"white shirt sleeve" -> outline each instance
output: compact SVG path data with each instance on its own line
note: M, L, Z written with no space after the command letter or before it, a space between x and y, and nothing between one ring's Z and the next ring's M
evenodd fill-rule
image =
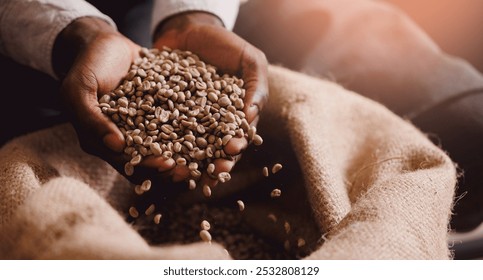
M36 69L48 74L55 78L56 77L52 65L52 51L55 39L62 30L75 19L88 16L97 17L103 19L115 27L115 23L107 16L85 1L81 0L0 0L0 52L18 62Z
M153 9L151 29L151 34L153 33L155 28L160 22L169 17L178 13L189 11L201 11L211 13L220 18L224 25L228 30L232 30L235 24L236 18L238 13L240 1L238 0L155 0Z

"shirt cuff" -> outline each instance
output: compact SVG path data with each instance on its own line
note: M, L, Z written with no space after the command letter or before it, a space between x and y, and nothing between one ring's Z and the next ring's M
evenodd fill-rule
M232 30L235 24L236 18L238 13L240 1L238 0L155 0L154 4L151 28L151 33L152 35L158 24L170 16L180 13L190 11L201 11L210 13L216 15L223 23L228 30Z
M54 43L59 33L68 25L77 18L86 17L95 17L103 19L111 25L116 27L115 23L107 16L103 14L90 4L84 1L74 0L40 0L36 1L22 0L15 0L13 1L8 1L0 15L0 51L14 60L18 62L48 74L53 77L57 78L52 66L52 51Z

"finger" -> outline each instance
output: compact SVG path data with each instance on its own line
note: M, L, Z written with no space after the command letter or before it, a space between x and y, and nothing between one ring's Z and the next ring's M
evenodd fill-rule
M153 181L166 182L172 176L176 164L173 158L166 159L159 157L152 156L148 156L143 159L139 165L135 166L135 171L133 175L128 177L130 181L136 184L141 184L144 180L149 179Z
M71 118L75 126L79 133L80 140L85 140L86 137L91 139L90 141L102 142L107 147L111 150L118 153L122 152L125 146L124 138L122 134L115 124L105 115L101 112L97 98L97 83L93 75L83 75L77 76L75 72L64 80L62 89L64 99L70 109Z
M242 151L246 149L248 145L248 140L244 137L233 137L235 138L231 138L223 149L226 154L232 156L240 154Z
M148 157L144 158L140 164L141 166L155 170L159 172L165 172L170 170L174 168L176 164L175 163L174 159L171 158L167 159L164 158L159 156L158 157L152 156L146 156Z
M243 110L246 116L248 123L252 123L264 106L268 99L269 92L268 91L268 69L266 59L262 52L255 51L245 51L242 58L242 77L245 83L246 94L244 99L245 105ZM244 55L249 52L249 55Z
M170 171L172 178L173 182L179 182L187 180L190 176L190 171L187 165L177 165Z
M251 125L249 126L253 126L257 127L259 120L260 116L258 114L253 120L253 121L249 123Z

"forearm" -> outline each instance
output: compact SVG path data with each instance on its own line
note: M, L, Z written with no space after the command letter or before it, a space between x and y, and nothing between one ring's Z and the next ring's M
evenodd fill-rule
M235 23L239 7L239 0L155 0L153 9L151 29L152 34L159 30L159 25L164 23L167 19L175 15L188 12L199 12L211 14L217 17L220 21L228 30L232 29Z
M5 55L20 63L31 67L55 77L56 77L52 62L52 52L56 38L62 30L76 19L83 17L96 17L108 22L111 26L115 27L114 22L108 17L100 12L94 7L85 1L77 0L39 0L35 1L23 0L2 0L0 3L0 52Z

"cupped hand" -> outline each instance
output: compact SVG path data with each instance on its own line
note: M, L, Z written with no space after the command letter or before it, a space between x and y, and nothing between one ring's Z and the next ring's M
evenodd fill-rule
M140 47L119 33L107 23L99 19L91 18L81 18L72 23L62 31L57 40L54 49L54 69L62 79L61 97L65 105L65 110L69 116L76 130L81 147L87 152L101 158L109 163L122 174L125 175L124 164L131 158L123 153L125 146L125 139L121 132L113 121L100 110L98 101L99 97L114 90L125 76L130 68L131 63L139 56ZM151 175L174 168L174 162L166 161L159 158L143 163L143 167L151 172ZM138 184L146 178L146 172L135 172L134 176L126 177L133 182Z
M226 73L240 77L244 80L244 86L246 93L244 100L245 106L243 110L250 125L256 125L259 113L262 109L268 98L267 61L263 53L240 37L224 28L218 18L210 14L199 12L192 12L175 16L162 23L155 34L154 47L161 49L164 45L174 49L188 50L196 54L204 61L216 67L220 73ZM247 139L234 137L228 143L224 149L227 154L233 156L233 160L221 159L214 160L215 174L231 171L242 152L247 146ZM171 171L176 180L183 180L187 178L187 172L180 167ZM205 172L199 184L201 186L205 184L213 186L218 182L212 179Z

